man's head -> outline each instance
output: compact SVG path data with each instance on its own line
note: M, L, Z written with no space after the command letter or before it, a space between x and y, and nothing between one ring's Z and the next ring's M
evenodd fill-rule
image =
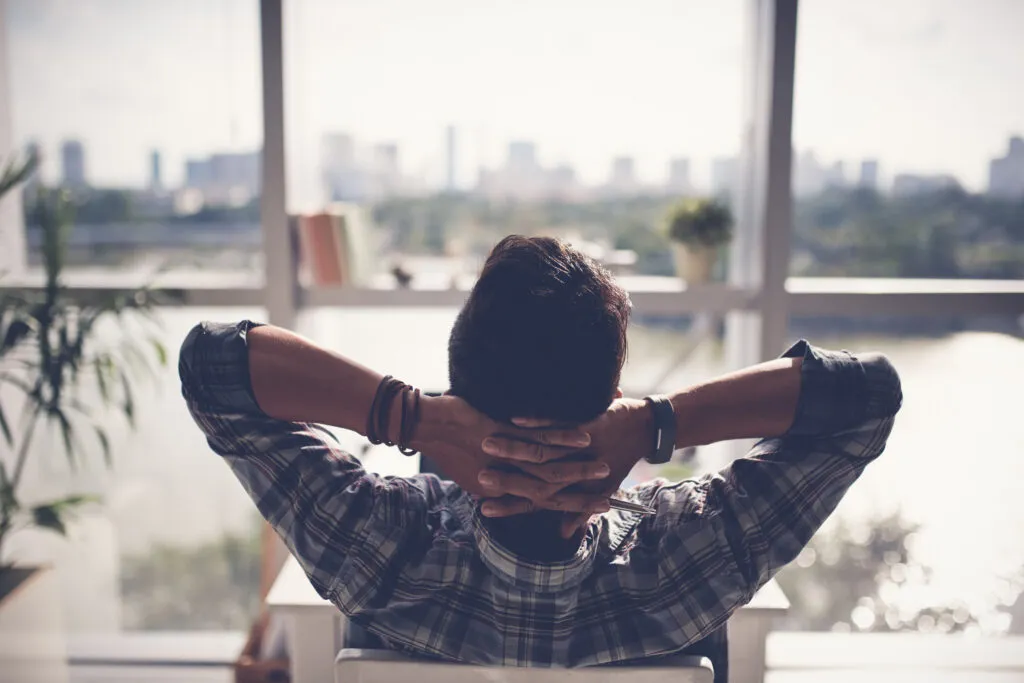
M515 235L504 238L490 253L478 281L454 325L449 342L450 391L492 418L503 422L522 415L578 424L600 416L614 399L626 353L626 331L630 308L628 295L599 264L563 242L547 237L530 238Z

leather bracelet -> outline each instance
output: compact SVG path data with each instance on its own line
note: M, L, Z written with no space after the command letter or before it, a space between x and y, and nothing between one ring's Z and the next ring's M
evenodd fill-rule
M367 417L366 436L372 445L378 445L383 442L379 436L377 428L377 413L381 400L382 395L387 387L394 378L390 375L385 375L378 385Z
M645 397L645 401L649 403L653 414L655 430L654 452L644 459L651 464L663 464L670 461L674 452L677 433L676 419L671 402L666 396L657 395Z

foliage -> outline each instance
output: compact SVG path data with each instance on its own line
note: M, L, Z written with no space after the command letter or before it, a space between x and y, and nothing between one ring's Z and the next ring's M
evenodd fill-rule
M164 544L137 555L123 558L121 583L124 627L131 629L246 629L258 613L260 597L260 535L255 523L252 532L245 534L227 534L218 540L191 547Z
M7 161L0 172L0 200L9 192L22 183L26 181L35 173L38 168L40 160L36 153L32 151L24 160L12 159Z
M1024 200L1012 200L968 194L959 189L907 197L885 197L872 190L856 190L831 190L796 203L794 214L794 274L812 276L986 278L1018 279L1024 277Z
M135 412L134 383L140 375L151 375L155 364L164 365L168 356L159 336L152 308L165 296L149 288L100 294L88 300L67 290L62 279L68 234L72 224L72 206L66 193L40 190L35 206L43 235L42 252L46 284L39 290L2 290L0 297L0 388L9 391L0 405L0 454L0 559L4 541L14 530L33 526L64 534L66 517L82 505L96 500L93 496L73 495L31 505L22 502L18 495L34 436L43 428L50 428L60 436L64 456L74 470L83 455L83 433L100 447L105 461L110 466L110 440L100 418L114 411L134 425ZM122 333L114 344L101 343L98 329L116 324ZM99 400L83 398L86 390L95 390ZM20 403L17 418L13 413L11 395Z
M1024 278L1024 200L1008 200L956 190L904 197L886 196L871 190L833 188L818 195L795 198L791 274L802 276L864 277ZM441 253L427 227L436 224L468 241L473 253L483 255L501 237L511 232L559 235L571 231L590 239L608 239L618 248L634 249L638 255L638 271L643 274L672 274L664 217L674 204L668 197L648 196L566 202L492 202L469 195L387 200L375 205L374 218L386 236L384 250L408 253Z
M958 632L977 627L979 617L962 604L931 604L914 597L924 594L931 577L931 571L914 558L912 550L918 526L907 521L898 513L862 524L852 524L841 520L830 533L818 533L796 560L777 575L777 580L792 604L788 626L796 630L913 631Z
M666 219L666 226L669 237L675 242L702 247L716 247L727 243L732 239L733 216L728 205L717 199L686 198L676 203L669 209Z

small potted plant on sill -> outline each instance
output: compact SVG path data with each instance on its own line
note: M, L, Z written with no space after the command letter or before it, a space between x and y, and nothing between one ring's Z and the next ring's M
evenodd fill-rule
M728 205L718 199L688 198L679 201L669 209L666 220L667 233L672 243L677 275L690 284L704 283L709 281L721 247L729 243L732 237L733 217Z
M93 495L73 493L49 500L32 500L24 484L31 460L60 455L73 470L83 457L83 441L93 440L109 466L111 456L108 436L102 418L117 412L133 425L135 412L134 381L167 361L152 307L167 294L146 288L119 291L84 299L65 287L62 276L66 259L67 237L72 225L72 205L64 192L40 189L31 206L32 219L39 224L45 285L38 289L0 289L0 543L0 642L5 642L4 654L15 671L32 672L35 680L68 680L59 586L53 572L46 567L18 565L5 553L11 535L31 527L64 535L75 511L99 500ZM30 176L38 164L36 156L21 163L10 163L0 170L0 198ZM41 431L49 429L59 436L60 454L32 447ZM23 649L18 642L34 644Z

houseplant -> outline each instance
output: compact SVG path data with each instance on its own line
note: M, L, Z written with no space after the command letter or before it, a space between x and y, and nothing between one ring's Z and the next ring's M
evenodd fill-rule
M732 239L733 218L729 206L718 199L688 198L675 203L668 211L666 219L667 234L672 242L677 274L690 284L708 282L721 247Z
M97 501L94 496L74 494L43 501L26 501L24 476L29 462L53 455L31 447L38 433L49 429L59 436L59 449L73 471L86 455L89 440L110 466L110 445L106 427L100 420L113 412L133 424L135 415L134 388L137 380L167 361L152 307L167 295L147 288L82 296L65 288L63 277L68 234L73 223L73 206L65 192L40 189L33 203L31 220L40 227L44 282L42 288L0 288L0 633L4 632L3 614L15 597L24 602L27 589L20 589L43 570L31 567L16 567L4 551L11 534L32 527L64 534L69 516L82 506ZM31 156L22 163L8 163L0 176L0 198L33 173L39 160Z

